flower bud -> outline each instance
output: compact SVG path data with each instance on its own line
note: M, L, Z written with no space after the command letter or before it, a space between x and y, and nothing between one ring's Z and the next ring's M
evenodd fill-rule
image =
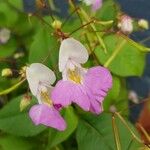
M129 91L128 95L128 99L132 101L133 103L138 104L139 103L139 99L137 93L134 91Z
M117 109L115 105L111 105L109 109L109 111L113 113L117 112Z
M121 16L121 19L118 25L118 29L119 27L120 29L124 34L128 34L132 32L133 30L133 23L131 22L133 22L132 18L126 15L122 15L124 16Z
M27 66L23 66L20 71L19 73L23 79L24 78L26 77L26 72Z
M14 58L16 59L20 58L24 56L24 53L23 52L19 52L14 54Z
M20 103L20 111L23 111L31 102L31 96L26 95L24 96L23 97Z
M10 68L6 68L4 69L3 69L1 74L3 77L7 77L12 76L13 73L11 69Z
M149 25L148 21L144 19L140 19L138 22L138 24L140 28L148 30L149 29Z
M8 28L4 28L0 30L0 44L4 44L7 43L10 38L10 30L6 29Z
M58 20L56 20L52 23L52 27L55 29L61 29L62 24L63 23Z

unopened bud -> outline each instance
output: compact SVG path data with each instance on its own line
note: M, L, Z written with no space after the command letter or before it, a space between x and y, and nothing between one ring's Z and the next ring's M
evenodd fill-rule
M144 19L140 19L138 22L139 27L140 27L147 30L149 29L149 25L148 21Z
M4 28L0 30L0 44L4 44L7 43L10 38L10 30L6 29L8 28Z
M128 95L128 99L132 101L133 103L138 104L139 103L139 99L137 93L134 91L129 91Z
M123 33L128 34L132 32L133 30L133 23L131 22L133 22L132 18L126 15L122 15L124 16L121 16L120 22L118 24L118 28L120 28L120 29Z
M15 60L16 59L20 58L24 56L24 53L22 52L18 52L20 53L15 53L14 56Z
M63 23L58 20L56 20L52 23L52 27L55 29L61 29L62 24Z
M113 113L117 112L117 109L115 105L111 105L109 109L109 111Z
M27 66L23 66L20 71L19 73L23 79L24 78L26 77L26 72Z
M23 111L31 102L31 96L26 95L24 96L23 97L20 103L20 111Z
M4 77L8 77L12 76L13 73L11 69L9 68L5 68L4 70L3 68L1 75Z

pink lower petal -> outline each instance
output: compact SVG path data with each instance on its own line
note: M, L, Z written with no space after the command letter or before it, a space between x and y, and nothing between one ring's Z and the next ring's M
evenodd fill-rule
M63 131L66 129L66 124L64 120L56 109L52 107L50 107L44 104L40 104L32 106L29 112L29 115L33 122L37 125L42 124L46 126L54 128L58 130Z
M73 89L74 86L70 83L70 82L61 80L59 81L58 81L56 85L52 91L51 96L52 99L54 104L60 104L65 107L66 106L70 105L72 102L72 94L74 90Z

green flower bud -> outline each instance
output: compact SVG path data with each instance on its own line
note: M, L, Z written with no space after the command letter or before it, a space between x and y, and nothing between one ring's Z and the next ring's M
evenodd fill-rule
M4 77L8 77L13 75L11 74L13 74L11 69L10 68L7 68L3 69L1 75Z

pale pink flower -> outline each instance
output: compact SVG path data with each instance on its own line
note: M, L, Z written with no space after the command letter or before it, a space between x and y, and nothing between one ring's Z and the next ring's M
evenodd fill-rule
M29 112L29 116L30 116L32 120L36 125L41 124L51 127L56 128L56 129L61 131L65 130L66 126L66 124L64 120L59 113L59 111L53 106L53 102L51 98L51 92L53 88L51 85L55 82L56 78L55 75L52 70L42 64L38 63L32 63L26 70L26 75L29 85L31 91L34 96L37 97L38 101L39 104L32 106Z
M54 104L60 104L63 106L67 106L71 104L71 103L75 103L79 105L80 107L86 111L91 111L98 114L103 111L102 110L102 102L107 94L107 91L111 88L112 84L112 77L108 69L105 68L100 66L95 67L88 69L82 68L81 64L85 63L88 59L88 53L85 47L78 41L72 38L68 38L68 39L63 40L60 47L59 58L59 68L60 72L62 72L63 79L58 82L52 92L52 97Z

